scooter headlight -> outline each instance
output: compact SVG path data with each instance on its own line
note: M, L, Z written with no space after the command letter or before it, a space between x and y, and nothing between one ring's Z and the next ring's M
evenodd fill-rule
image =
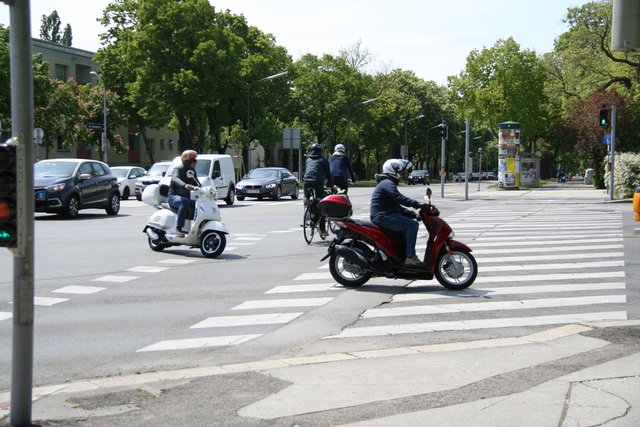
M453 239L455 236L455 232L452 230L448 238L451 239Z
M211 187L209 187L209 195L214 198L215 198L216 194L216 192L215 188Z

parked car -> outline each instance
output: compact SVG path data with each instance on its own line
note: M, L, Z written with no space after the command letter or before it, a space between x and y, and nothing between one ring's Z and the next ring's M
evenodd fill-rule
M142 200L142 193L147 186L153 184L158 184L161 178L164 177L168 169L171 164L171 161L159 161L161 162L154 163L150 169L141 177L136 180L135 187L135 195L137 200L140 201Z
M297 179L288 169L280 167L270 167L266 168L258 168L251 170L249 174L244 176L236 185L236 198L241 201L248 197L254 197L260 199L265 197L269 197L275 200L280 200L282 196L290 196L294 200L298 198L299 190L299 183Z
M470 181L475 181L479 180L480 176L481 175L477 172L472 172L470 175Z
M196 172L197 176L202 186L215 186L217 193L217 198L225 201L227 205L233 205L236 197L235 172L232 159L230 155L220 154L197 154ZM177 156L173 160L164 177L160 181L160 192L161 196L167 196L171 179L171 175L174 168L182 162L181 157Z
M463 172L458 172L453 178L453 182L464 182L465 180L465 173Z
M34 164L35 211L60 214L67 218L75 218L81 209L94 208L105 209L108 215L116 215L120 209L120 192L116 177L112 174L107 164L98 161L86 159L50 159L40 161Z
M110 168L113 174L116 176L120 190L121 198L123 200L128 200L129 196L135 193L135 188L136 180L146 174L145 168L133 166L118 166Z
M488 171L487 173L486 171L486 180L496 180L497 178L495 173L493 172Z
M424 185L430 185L429 174L426 170L413 170L409 176L407 178L407 184L410 185L421 183Z

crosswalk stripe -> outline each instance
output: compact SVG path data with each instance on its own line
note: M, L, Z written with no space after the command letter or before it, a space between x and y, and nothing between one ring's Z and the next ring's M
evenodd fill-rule
M156 273L164 271L168 269L168 267L145 266L136 266L138 267L133 267L126 270L127 271L135 272L152 273Z
M561 239L589 239L595 236L592 235L584 234L567 234L545 235L519 235L499 236L483 234L477 237L476 241L481 243L495 241L510 242L516 239L520 241L537 240L551 241ZM608 233L603 235L610 238L613 237L622 237L622 233ZM602 237L600 234L598 237Z
M624 257L624 252L590 252L586 253L556 253L544 255L513 256L511 257L476 257L477 265L492 263L499 263L522 262L532 261L555 260L587 259L613 258Z
M232 310L263 309L268 308L304 307L316 307L324 305L333 300L333 297L325 297L323 298L310 298L288 299L266 300L261 300L247 301L231 309Z
M10 312L0 312L0 320L3 320L12 318L12 313Z
M519 310L541 308L548 308L578 306L602 304L621 304L626 302L626 295L598 295L596 296L573 297L546 299L480 302L447 304L410 306L370 309L361 314L361 318L371 318L401 316L439 314L449 313L472 312L490 311L499 310Z
M331 273L329 272L323 272L319 273L315 272L317 273L305 273L301 274L295 278L294 277L294 281L309 280L319 280L332 279Z
M330 283L326 284L316 284L296 285L278 286L271 289L265 292L265 294L295 293L304 292L314 292L334 290L343 290L344 288L334 283Z
M224 316L210 317L190 327L190 329L224 327L258 325L283 324L287 323L304 314L301 311L296 313L277 313L261 314L238 316Z
M179 265L188 264L195 262L195 260L181 259L167 259L159 261L158 262L158 263Z
M623 242L623 238L597 238L595 239L587 239L583 240L577 239L565 240L561 240L550 242L548 241L549 245L566 244L574 244L582 243L584 244L597 243ZM513 241L508 242L509 245L516 246L538 246L542 244L546 244L546 242L530 241L520 241L515 238L514 237ZM473 247L486 247L505 246L505 242L489 242L485 243L479 242L478 243L474 242Z
M91 294L99 292L108 289L103 287L79 286L67 286L65 287L59 288L52 291L54 293L59 293L80 294Z
M565 284L522 286L506 286L491 288L468 288L461 291L441 290L427 292L398 294L394 295L391 302L402 302L439 299L490 297L508 295L534 294L536 293L561 293L583 291L622 290L626 288L625 282L609 282L599 283ZM426 285L430 282L416 281L406 288L409 290L421 287Z
M545 274L533 275L529 274L521 275L491 276L478 276L474 282L474 283L500 283L511 282L534 281L555 281L566 280L589 279L616 278L625 278L625 271L614 271L612 272L597 272L579 273L575 272L571 273L553 274Z
M561 246L555 247L551 246L518 248L495 249L491 248L487 249L476 249L472 242L471 244L474 255L503 254L528 253L544 253L555 252L584 251L604 250L613 249L619 249L623 248L623 244L609 245L598 245L566 246Z
M187 339L167 340L156 343L138 350L136 352L162 351L212 347L217 346L224 346L237 345L259 337L263 334L247 334L245 335L224 336L214 337L210 337Z
M116 276L106 275L108 276L104 276L91 280L94 281L103 282L107 282L122 283L134 280L139 278L139 276Z
M348 328L336 335L323 337L325 339L349 338L393 335L413 333L423 333L439 331L471 330L480 329L548 325L576 323L610 320L627 320L626 311L609 312L582 313L546 316L539 316L507 318L475 319L471 320L438 322L416 323L396 325Z
M497 266L484 266L482 269L483 272L498 272L521 271L559 270L575 269L580 270L592 268L621 267L625 265L623 260L617 261L594 261L586 262L564 263L536 264L501 265Z

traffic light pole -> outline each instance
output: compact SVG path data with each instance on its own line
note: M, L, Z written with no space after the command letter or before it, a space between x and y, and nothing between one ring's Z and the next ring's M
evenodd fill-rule
M10 5L10 45L12 140L16 142L17 160L16 174L17 186L17 237L17 246L14 250L14 269L13 274L14 290L11 393L10 426L31 425L33 372L34 280L34 254L33 235L34 227L33 164L33 90L30 9L30 1L2 1Z
M441 198L444 198L444 193L446 173L445 168L446 137L447 128L444 120L441 125L441 172L440 170L441 178Z
M610 191L610 200L614 200L614 171L615 149L615 145L616 123L616 117L617 113L615 105L611 105L611 131L610 154L610 181L609 185Z

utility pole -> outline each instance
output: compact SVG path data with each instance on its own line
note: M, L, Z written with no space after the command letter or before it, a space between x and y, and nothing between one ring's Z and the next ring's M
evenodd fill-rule
M611 126L610 161L610 200L614 200L614 171L615 149L616 121L617 111L615 105L611 105Z
M445 163L446 142L448 129L444 119L440 125L441 141L441 172L440 170L441 178L441 198L444 198L444 191L446 174Z

